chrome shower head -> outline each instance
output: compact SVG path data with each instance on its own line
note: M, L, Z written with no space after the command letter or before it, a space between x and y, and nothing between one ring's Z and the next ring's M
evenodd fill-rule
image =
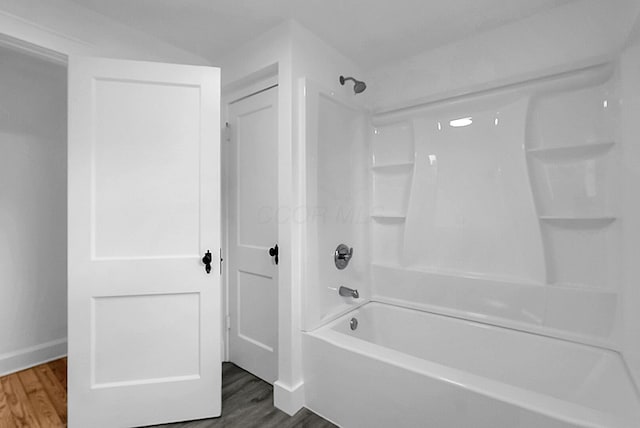
M356 80L356 79L352 77L348 77L340 76L339 80L341 85L344 85L346 81L351 80L354 82L354 93L357 94L362 93L366 88L366 83L362 81Z

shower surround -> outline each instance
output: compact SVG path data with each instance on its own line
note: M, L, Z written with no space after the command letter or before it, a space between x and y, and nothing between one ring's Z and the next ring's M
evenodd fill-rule
M342 426L412 426L429 420L435 426L542 427L630 427L640 419L640 398L621 354L620 296L622 291L619 262L622 256L620 183L620 71L616 63L603 64L371 117L369 139L352 130L362 127L358 107L311 82L303 82L305 98L308 206L331 212L368 206L368 221L340 225L327 220L309 225L303 342L306 406ZM331 253L340 240L355 247L353 265L341 272L332 267ZM360 289L359 299L338 296L338 286ZM363 174L369 189L361 187Z
M402 114L374 117L372 152L372 262L373 296L393 303L404 302L416 308L431 310L602 346L615 347L618 309L620 242L618 225L619 201L615 200L619 166L618 129L620 98L617 92L618 79L613 65L604 65L440 103Z

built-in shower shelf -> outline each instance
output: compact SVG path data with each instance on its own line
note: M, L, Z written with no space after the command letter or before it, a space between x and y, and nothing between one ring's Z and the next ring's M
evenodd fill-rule
M599 227L603 227L607 226L615 221L617 217L607 216L574 217L572 216L540 216L540 220L553 225L563 227L584 227L588 228Z
M605 154L616 144L613 142L604 142L600 143L594 143L562 147L538 148L528 149L527 153L539 159L551 161L556 160L570 160L599 157Z
M371 216L372 218L387 219L393 219L404 220L406 217L406 215L401 213L372 213Z
M414 166L414 162L400 162L398 163L389 163L374 165L371 168L374 170L381 170L396 169L394 168L401 169L408 169Z

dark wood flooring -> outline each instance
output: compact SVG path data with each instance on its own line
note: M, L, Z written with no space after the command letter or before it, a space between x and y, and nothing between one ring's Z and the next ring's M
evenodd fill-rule
M270 427L285 428L322 428L336 426L305 408L292 417L273 407L273 390L272 386L231 363L223 363L222 390L222 414L220 418L160 425L154 428L215 428L219 427L232 428ZM28 427L39 428L65 427L67 416L67 400L66 357L0 378L0 428Z
M153 428L216 428L220 427L231 428L314 428L337 427L304 407L292 417L273 406L273 387L265 382L231 363L223 363L222 388L222 416L218 418L170 424L158 425Z

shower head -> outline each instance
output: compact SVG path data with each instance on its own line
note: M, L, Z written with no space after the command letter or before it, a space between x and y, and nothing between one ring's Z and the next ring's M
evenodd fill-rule
M348 77L340 76L339 80L341 85L344 85L346 81L351 80L354 82L354 93L357 94L361 93L366 89L366 85L365 82L357 80L356 79L352 77Z

